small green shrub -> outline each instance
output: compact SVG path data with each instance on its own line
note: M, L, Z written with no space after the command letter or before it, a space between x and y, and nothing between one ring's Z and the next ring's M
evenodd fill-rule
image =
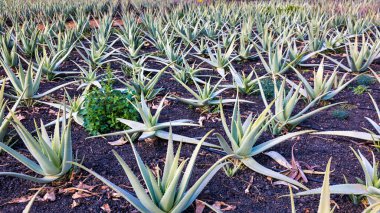
M367 91L368 89L368 87L367 86L359 85L360 86L356 86L353 90L353 93L357 95L361 95Z
M130 103L133 99L133 94L130 92L122 92L118 90L102 90L98 89L90 92L86 97L84 113L84 125L87 131L88 131L92 134L100 134L107 133L113 131L123 130L128 127L118 121L117 122L117 118L122 118L130 120L138 120L138 114L134 107Z
M357 76L356 83L358 85L367 86L371 85L375 83L375 79L369 75L362 75L358 77Z
M332 114L333 117L338 119L340 120L344 120L348 118L349 116L349 112L347 110L341 109L337 109L333 111Z
M88 93L85 101L83 113L84 119L84 126L92 135L99 134L108 133L112 131L118 131L127 129L128 127L122 123L117 120L117 118L122 118L130 120L138 120L139 116L136 110L130 102L134 100L134 95L130 90L121 91L112 89L112 74L108 73L107 80L102 85L102 89L95 89Z
M265 95L265 97L270 98L274 98L274 83L272 79L268 78L267 80L267 78L260 81ZM277 80L276 79L277 88L280 88L281 86L281 81ZM260 91L259 91L254 94L260 95ZM288 88L286 88L286 91L288 91ZM258 84L257 87L258 89Z

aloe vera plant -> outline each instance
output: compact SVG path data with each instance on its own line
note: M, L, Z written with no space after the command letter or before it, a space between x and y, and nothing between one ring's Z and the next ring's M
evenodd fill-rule
M202 20L200 17L195 23L195 24L188 23L184 23L181 21L176 22L172 22L172 24L173 28L180 37L188 43L190 44L192 42L196 41L203 32Z
M120 187L93 171L80 164L74 163L73 164L85 170L100 180L105 184L117 192L121 196L134 206L138 211L145 213L153 212L162 213L166 212L177 213L182 212L191 205L213 177L226 163L224 162L230 155L220 159L215 163L197 179L193 185L189 186L191 175L200 149L207 137L211 132L207 133L198 144L194 150L190 159L179 162L181 148L181 144L175 154L174 152L172 135L170 130L168 141L168 146L166 155L165 164L162 175L144 164L131 140L132 149L136 159L137 164L144 181L145 189L131 169L117 152L112 151L126 174L129 181L132 185L135 195L128 191ZM185 169L186 162L187 164Z
M274 107L275 105L275 111L272 115L274 119L271 122L271 130L274 135L280 134L282 130L286 128L290 130L294 129L298 125L305 120L314 115L322 111L341 103L332 104L318 108L312 111L309 110L315 106L322 96L318 97L305 106L301 111L296 114L293 113L298 102L301 98L300 92L301 84L299 84L296 88L292 87L288 93L286 94L285 86L286 80L283 80L280 89L275 82L274 85L274 97L276 97ZM260 92L261 90L261 96L266 106L269 107L268 101L264 93L261 83L259 81Z
M308 46L311 51L317 51L325 49L325 42L323 36L323 32L327 31L329 22L332 19L326 19L323 15L321 16L313 17L308 21L308 25L306 26L307 30L306 30L308 41L307 39Z
M39 89L43 71L42 66L42 62L34 74L33 70L34 68L31 62L25 72L20 62L17 76L9 66L5 62L0 59L0 62L4 69L9 79L16 94L14 95L6 94L6 96L16 99L21 98L21 100L25 102L29 105L32 103L33 99L38 99L43 97L68 85L74 82L69 82L58 86L49 90L39 94L37 93Z
M306 45L301 48L300 49L297 45L297 43L294 39L292 42L288 44L289 57L288 61L291 62L293 62L292 65L294 67L298 66L305 67L315 66L315 64L308 64L305 62L313 57L314 57L319 53L325 50L324 48L315 51L311 51L307 50L309 49L307 45Z
M252 70L247 76L243 71L241 75L232 65L228 67L230 71L234 81L234 85L221 85L221 87L234 88L238 88L239 92L240 92L244 94L249 95L257 91L258 89L258 83L259 79L263 79L267 77L266 76L262 76L257 78L254 74L254 70Z
M278 144L286 141L287 140L300 135L312 132L313 131L307 130L290 133L259 144L257 145L260 137L269 125L271 119L269 113L271 104L257 116L256 120L253 119L253 115L251 113L246 120L242 123L239 104L239 100L237 97L235 104L231 121L231 126L228 127L222 104L220 104L220 114L224 130L230 143L230 144L225 140L221 134L215 133L222 148L228 155L233 155L234 158L238 159L246 166L250 169L260 174L275 178L292 184L302 188L307 188L295 180L265 167L257 162L254 158L258 155L264 152Z
M238 55L240 60L252 60L258 57L257 53L256 55L252 54L252 50L254 49L254 45L249 40L247 43L248 38L244 37L246 36L241 35L239 38L240 46L239 44Z
M167 41L163 47L163 52L166 57L166 59L161 58L159 57L151 56L151 58L153 58L165 64L172 64L180 66L184 64L182 63L186 60L185 58L189 51L185 52L182 51L183 47L182 48L181 43L177 45L176 46L169 41Z
M37 162L33 161L16 151L12 148L0 142L0 147L6 152L12 156L34 172L42 176L41 178L19 173L11 172L0 172L0 176L8 176L20 178L39 183L48 183L56 180L62 177L67 173L68 173L72 166L66 161L73 161L72 143L71 134L71 119L66 123L65 118L62 122L62 126L60 123L59 114L56 121L54 133L52 138L49 137L42 121L41 122L41 126L39 131L36 123L36 127L38 138L34 138L31 134L22 124L12 112L12 119L11 123L24 143L30 153ZM63 113L66 118L66 113L64 109Z
M102 86L100 82L102 81L101 77L105 76L103 75L98 75L98 71L97 69L93 69L90 65L87 69L74 62L76 64L80 71L81 76L80 77L76 77L81 81L81 83L78 87L77 90L84 88L83 94L87 94L91 87L94 86L98 88L102 88Z
M5 115L5 109L6 111L8 100L7 102L4 98L5 82L2 82L2 85L0 89L0 142L4 142L4 138L8 132L8 128L10 123L11 117L11 113L13 113L17 108L19 104L21 99L18 99L14 104L7 115Z
M214 105L218 105L220 101L219 95L229 88L225 88L219 89L218 88L223 79L221 79L214 85L211 84L211 78L203 85L203 89L201 86L196 80L193 80L194 83L196 87L196 90L193 90L179 79L175 78L194 98L194 99L178 97L178 96L173 95L174 98L186 104L197 107L206 107ZM236 102L235 101L235 99L222 99L223 104ZM243 102L248 102L250 101L240 100Z
M374 60L380 57L380 40L372 41L371 38L366 38L363 33L361 40L361 45L359 45L358 37L356 35L354 43L348 40L346 46L345 45L346 51L346 56L348 64L348 67L344 65L335 59L329 56L325 55L325 57L338 65L339 67L348 72L363 72L368 70L370 65L372 64Z
M121 82L134 92L137 100L141 99L141 95L143 95L145 100L149 101L154 99L161 90L162 92L162 88L155 88L155 86L164 72L170 65L168 65L155 74L152 78L149 78L149 75L145 75L143 70L139 72L133 71L133 77L131 81L129 82L125 82L119 78L117 79Z
M345 39L347 36L347 30L343 31L336 29L334 30L333 30L326 32L325 39L325 45L326 49L334 50L339 48L345 44Z
M142 133L138 139L140 140L144 140L148 138L161 138L165 140L169 140L169 133L164 130L170 127L181 126L199 126L198 124L194 124L192 120L186 119L182 119L171 121L161 123L158 121L162 110L163 110L166 96L161 100L158 106L154 115L153 115L145 100L143 95L141 95L141 102L131 103L139 113L142 120L142 123L135 121L123 119L117 119L121 122L131 128L127 130L95 136L93 137L104 137L116 135L124 135L126 134L131 135L137 133ZM193 144L198 144L199 140L192 138L176 134L172 134L173 141L175 141ZM212 147L220 147L206 142L203 144Z
M72 116L70 117L63 117L63 116L60 118L60 122L64 119L70 119L72 118L75 122L81 126L85 125L84 124L84 119L82 114L81 113L84 107L83 107L85 99L85 96L82 95L78 97L71 97L65 90L65 98L62 103L58 102L57 103L42 101L36 101L39 103L45 104L59 110L61 109L65 109L67 113L62 115L70 115ZM55 120L43 126L46 128L51 126L55 124ZM67 106L65 102L67 98L68 104Z
M58 70L61 66L63 62L67 59L73 49L74 49L75 45L74 43L69 49L65 49L58 51L56 51L52 48L48 48L50 49L50 53L48 54L46 49L44 47L42 52L42 56L40 56L38 51L36 51L35 55L36 63L36 67L40 66L44 75L46 75L47 80L51 81L52 80L59 75L76 73L72 71L62 71Z
M27 57L32 57L35 53L38 46L38 40L40 33L41 32L37 29L32 30L32 32L28 33L29 28L30 26L25 23L22 26L17 32L18 39L20 39L20 43L19 46L20 48Z
M260 50L264 52L268 52L275 48L276 42L277 44L278 39L275 39L273 33L270 29L270 23L266 23L259 34L256 34L256 40L258 41L258 45L257 45Z
M120 39L127 50L129 54L132 58L136 58L139 57L139 53L144 44L144 40L139 27L134 17L128 16L123 16L122 18L123 24L117 32L116 34Z
M195 55L194 56L200 59L206 63L214 67L216 70L220 75L220 76L224 78L226 74L226 69L234 59L238 57L238 56L233 57L231 58L234 48L233 42L225 51L223 54L221 45L217 45L217 49L213 48L215 53L213 53L210 47L207 47L207 51L209 59L208 59Z
M364 180L357 178L359 183L351 184L347 184L349 183L343 184L331 185L329 188L331 194L352 195L361 195L367 198L368 202L371 204L375 204L380 202L380 181L378 171L378 163L375 158L375 156L372 152L372 164L362 155L360 151L356 152L355 150L351 148L353 152L358 160L360 164L365 176ZM297 193L296 196L319 194L325 190L325 188L317 188Z
M338 67L336 67L331 75L325 74L324 65L324 60L322 60L317 70L313 72L313 77L314 81L312 86L308 81L298 70L294 69L298 77L301 81L304 87L300 89L300 93L310 101L312 101L318 98L322 100L330 100L347 87L350 83L354 81L357 77L355 77L350 80L346 82L345 81L349 73L345 73L339 80L338 73ZM294 82L287 80L292 86L297 86Z
M80 41L81 45L79 48L76 48L78 52L84 61L93 68L100 67L105 64L111 62L119 60L117 59L109 59L109 57L116 53L119 50L115 49L112 49L113 44L117 42L118 39L114 40L111 44L103 43L98 43L98 41L94 39L93 35L90 40L87 39L91 46L87 47L81 42Z
M194 80L198 82L205 82L199 78L202 76L196 73L198 73L204 70L208 70L199 66L201 65L196 65L194 62L191 66L185 59L182 66L172 66L171 68L173 73L171 74L175 77L174 78L186 84Z
M13 38L15 37L12 35L13 30L8 30L8 32L4 35L0 35L0 46L1 44L0 53L1 57L5 63L6 63L11 67L17 67L18 63L19 63L19 59L17 51L17 38Z
M270 74L282 74L286 72L292 66L293 66L297 59L293 60L294 61L289 61L289 50L285 50L284 46L283 44L279 44L274 48L267 52L267 57L268 59L266 60L261 52L257 49L259 57L266 71Z

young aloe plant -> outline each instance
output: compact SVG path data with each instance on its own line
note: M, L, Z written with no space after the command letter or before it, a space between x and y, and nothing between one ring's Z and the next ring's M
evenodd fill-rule
M147 101L153 100L160 91L162 91L162 88L155 89L155 86L159 80L161 76L170 65L168 65L155 74L153 78L149 78L149 76L144 75L143 71L133 73L133 77L131 81L132 82L124 82L123 80L119 79L117 79L121 82L134 92L137 100L141 99L142 94Z
M274 48L267 52L268 62L267 61L263 56L261 52L257 49L259 57L266 71L271 74L282 74L286 72L290 67L294 65L294 63L298 60L289 61L289 50L285 50L284 46L283 44L279 44Z
M267 77L265 76L264 76L257 78L253 78L254 76L254 69L250 74L246 75L245 75L243 71L242 74L235 70L235 69L232 65L228 67L230 71L234 81L234 85L221 85L220 87L234 88L238 88L239 92L243 93L244 94L249 95L257 91L258 89L257 87L259 79L263 79Z
M309 25L305 26L308 39L306 41L310 50L313 51L317 51L325 49L325 42L323 37L323 33L328 30L328 24L331 19L327 19L323 16L315 16L317 17L312 17L309 21L308 19L308 24Z
M330 194L330 182L329 178L330 174L331 158L330 158L327 164L324 177L323 184L321 190L321 195L319 203L318 211L316 212L321 213L331 213L335 211L336 205L331 209ZM292 213L296 213L295 205L294 202L294 197L293 195L291 186L289 186L290 194L291 199Z
M219 95L223 92L229 88L218 89L219 86L223 79L221 79L214 85L211 84L211 78L204 84L203 89L196 80L193 80L197 90L195 91L191 89L191 88L181 81L179 79L175 78L185 89L193 95L195 99L183 98L176 96L172 96L176 99L186 104L197 107L207 107L213 105L218 105L220 101L220 99ZM235 101L235 99L222 99L223 104L236 102ZM248 101L242 100L242 102L250 102Z
M60 124L59 114L55 126L54 134L52 138L49 137L42 121L41 122L41 130L39 130L36 123L36 127L38 138L34 138L13 113L11 113L13 119L11 122L27 148L37 162L31 160L3 143L0 142L0 147L6 152L11 155L34 172L42 176L41 178L30 176L29 175L11 172L0 172L0 176L10 176L20 178L39 183L48 183L56 180L64 176L71 168L71 164L66 162L73 160L71 132L71 120L70 118L67 124L65 118L62 122L62 127ZM64 117L66 117L66 113L65 110L63 111Z
M83 106L85 100L85 96L74 97L72 98L65 90L66 98L63 103L58 103L60 102L55 103L42 101L36 101L39 103L45 104L49 106L53 107L59 110L61 109L65 109L67 113L71 116L74 121L81 126L85 125L84 124L84 119L82 114L81 113L84 107ZM43 126L46 128L55 124L55 120ZM61 121L64 119L70 119L70 117L61 117L60 120ZM67 98L68 104L67 106L65 102Z
M360 151L356 152L355 150L351 148L359 162L363 170L365 176L364 180L357 178L359 183L353 184L339 184L330 186L329 189L331 194L352 195L360 195L366 197L368 201L371 205L380 202L380 180L378 172L378 168L379 162L376 161L375 156L372 151L372 156L373 160L372 164L362 155ZM319 188L314 189L301 192L297 193L296 196L319 194L327 189Z
M197 40L199 37L203 32L202 20L203 19L199 18L198 19L195 23L194 21L195 24L188 23L184 23L180 21L174 22L171 23L171 24L173 28L179 36L189 44ZM192 19L191 21L188 22L192 22Z
M37 94L40 85L42 72L43 72L42 63L40 65L37 69L36 73L33 72L33 66L31 62L25 72L20 62L19 66L18 73L17 77L13 71L5 62L0 59L0 62L4 69L11 83L16 94L14 95L7 94L5 95L15 99L21 98L21 100L26 102L28 105L32 104L33 99L38 99L43 97L51 93L68 85L74 82L69 82L56 87L49 90L41 94Z
M300 88L300 93L310 101L310 102L318 98L321 100L330 100L349 85L353 81L358 77L355 77L345 83L345 80L349 73L344 74L339 80L338 74L337 67L336 67L331 75L325 75L324 64L324 60L322 60L318 68L318 70L313 72L314 75L313 80L314 78L313 87L307 80L298 70L294 69L298 77L301 81L305 88ZM287 80L292 86L297 86L293 81Z
M105 43L105 44L98 43L94 38L92 35L91 40L86 40L90 43L90 47L86 47L81 41L81 46L78 48L76 48L78 52L82 58L87 64L92 66L93 68L100 67L105 64L111 62L119 60L117 59L107 59L111 56L116 52L119 50L115 49L111 50L113 45L118 39L115 40L110 44ZM84 52L80 51L81 48Z
M45 48L43 48L42 55L41 57L36 49L35 57L36 61L36 67L41 66L43 74L45 74L47 79L47 80L51 81L56 77L59 75L69 74L76 73L72 71L61 71L57 70L61 67L62 64L68 57L75 46L75 44L73 44L69 49L65 49L58 51L56 51L52 48L48 48L50 49L50 53L48 54Z
M252 53L252 49L253 51L254 45L249 41L245 41L250 39L245 36L241 35L240 35L239 39L240 43L239 47L238 52L239 59L244 61L248 60L252 60L258 57L257 53L256 55L254 55Z
M100 75L98 75L98 71L97 69L93 69L90 65L87 69L74 62L76 64L80 71L81 75L80 77L76 77L81 81L81 83L78 87L77 90L84 88L83 94L87 94L91 87L94 86L100 89L102 86L100 82L102 81L101 77L102 77L106 74Z
M8 33L10 33L14 30L10 30L7 34L7 35L0 35L0 44L1 46L0 51L1 57L4 61L6 63L11 67L17 67L17 66L19 62L19 58L17 52L17 42L17 38L13 38L12 34L11 33L9 39L8 37ZM10 39L11 41L7 40ZM15 40L16 40L16 41L12 41Z
M75 31L71 29L69 29L63 32L59 32L53 36L50 37L45 40L47 40L47 44L51 52L58 52L62 51L66 54L67 52L71 52L74 47L72 46L75 46L77 41L77 38L75 34Z
M94 35L97 44L102 47L105 46L107 46L107 44L111 36L113 28L112 28L114 21L112 17L112 14L102 14L102 18L97 21L96 20L97 28L94 29L93 37Z
M157 69L148 68L144 65L148 57L144 55L142 55L137 59L135 59L131 57L129 57L130 61L129 63L128 61L123 59L119 59L120 62L129 70L136 74L142 72L146 71L149 72L157 72L161 71Z
M275 113L271 115L275 118L270 122L272 123L271 128L273 134L276 135L280 134L282 130L286 128L290 130L294 129L296 126L305 120L319 112L320 112L341 103L332 104L316 109L312 111L308 112L311 108L315 106L317 102L321 99L321 95L312 101L307 105L298 113L294 115L293 114L296 105L301 98L300 92L301 84L299 84L296 88L292 87L286 95L285 85L286 81L285 79L282 83L279 89L274 81L274 97L276 97L274 107L275 105ZM266 106L269 107L268 101L265 95L262 87L260 81L259 84L262 98Z
M226 74L226 72L225 68L230 65L230 64L234 59L238 57L239 56L236 56L231 59L232 54L234 50L234 41L225 52L226 53L222 53L222 46L218 43L216 50L214 47L214 53L212 53L211 47L207 47L207 51L209 59L208 59L195 55L193 55L208 64L214 67L216 70L220 75L220 76L224 78Z
M196 66L194 62L191 66L185 59L182 66L172 66L171 68L173 73L172 74L174 77L175 78L186 84L194 80L197 82L204 83L204 81L199 78L201 76L196 74L200 72L203 70L208 70L200 67L200 64Z
M131 58L135 58L139 57L139 53L144 44L144 39L143 37L140 29L135 18L129 15L126 15L122 17L123 24L120 28L116 33L122 42L124 46L127 50Z
M339 67L348 72L363 72L368 70L370 65L378 58L380 57L380 40L374 41L367 41L371 39L371 38L366 39L365 33L364 35L363 33L361 41L361 45L359 45L358 36L355 37L354 43L349 40L345 47L346 49L346 55L347 61L349 66L348 67L344 65L335 59L329 56L324 56L339 66Z
M275 39L273 33L270 29L270 23L266 23L263 27L260 34L256 34L256 39L258 44L258 48L262 51L266 52L270 52L273 48L274 49L279 38L277 39Z
M3 33L3 30L0 34L0 39L1 47L7 49L7 50L11 50L15 45L17 42L17 37L16 39L14 33L14 29L13 27L8 29Z
M289 54L289 58L288 60L289 62L293 62L293 67L300 66L308 67L313 66L314 68L315 64L307 64L306 61L310 59L319 53L325 50L324 48L316 51L311 51L311 53L308 49L308 46L306 45L301 48L300 49L297 45L297 41L295 40L294 40L290 43L288 43Z
M220 102L220 114L224 130L230 142L230 146L220 133L215 133L223 150L229 155L234 155L233 157L240 160L242 163L250 169L258 173L281 180L302 188L306 188L305 186L291 178L271 170L258 163L254 158L258 155L264 152L278 144L284 142L289 139L313 131L308 130L290 133L273 139L259 144L257 144L260 137L270 124L270 122L274 118L270 118L269 111L273 103L268 106L255 120L251 113L243 123L241 117L238 96L235 102L230 128L228 127L222 104Z
M19 48L20 46L20 48L27 57L32 57L35 53L38 46L38 38L40 34L40 30L36 28L29 33L28 31L32 29L30 29L31 27L26 23L23 24L21 28L18 29L17 35L20 40Z
M325 45L326 49L334 50L339 48L343 46L345 42L345 38L347 37L347 31L345 30L343 31L336 29L333 31L327 31L325 35Z
M184 53L182 49L181 43L177 45L172 44L172 42L168 41L167 41L163 47L163 52L166 57L166 59L164 59L160 57L151 56L151 58L153 58L162 63L167 64L173 64L178 66L182 66L184 61L186 60L185 58L191 49Z
M11 113L15 111L19 104L21 100L20 98L19 98L10 110L10 111L6 116L5 113L5 109L6 111L8 100L7 102L4 98L5 82L2 82L2 85L0 91L0 142L4 142L4 138L5 136L8 132L8 127L10 123L11 115Z
M224 157L220 159L213 165L191 186L189 186L191 176L195 163L197 157L203 143L211 132L207 133L198 144L193 152L191 158L180 162L180 158L181 144L176 153L174 153L172 133L170 129L168 141L168 145L164 169L162 175L156 170L151 169L146 165L143 162L131 140L132 149L136 159L137 164L144 181L144 186L138 179L131 169L116 151L113 152L118 161L122 166L135 193L135 195L128 191L123 189L95 172L77 163L72 163L85 170L100 180L114 190L141 212L146 213L152 212L159 213L171 212L172 213L178 213L182 212L188 208L206 186L212 178L221 168L227 164L224 161L231 156ZM188 163L186 169L185 168L185 163Z
M338 136L349 137L358 139L362 140L373 141L377 149L380 149L380 126L377 122L370 118L366 117L367 121L371 122L370 123L376 131L376 133L373 132L369 130L365 129L368 132L350 131L329 131L319 132L315 134L328 135L333 135ZM375 110L376 110L379 121L380 121L380 110L374 98L370 95L369 95L373 103Z
M102 137L118 135L124 135L126 134L131 135L137 133L142 133L138 140L144 140L148 138L152 138L156 137L161 138L165 140L169 140L169 132L162 130L172 126L172 127L179 126L199 126L198 124L194 124L192 120L186 119L182 119L160 123L158 122L160 114L164 107L166 96L162 99L158 106L154 115L152 113L143 95L141 95L141 101L134 104L132 103L134 107L139 113L143 123L138 122L119 118L118 120L132 129L111 133L95 136L93 137ZM175 141L193 144L198 144L199 140L192 138L176 134L172 134L173 140ZM204 146L205 145L218 148L218 146L204 142Z

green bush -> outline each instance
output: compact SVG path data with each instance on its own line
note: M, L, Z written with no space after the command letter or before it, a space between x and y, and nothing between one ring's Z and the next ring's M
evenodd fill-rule
M128 129L128 127L122 123L117 120L117 118L122 118L130 120L138 120L139 114L130 102L134 102L134 96L133 92L127 89L123 91L113 89L113 78L112 71L108 65L106 72L107 72L106 80L102 82L102 89L96 88L91 90L86 96L84 105L84 109L82 113L84 118L84 126L92 135L107 133L114 131L118 131Z
M107 88L104 90L99 89L91 91L86 97L84 113L84 128L92 134L100 134L127 129L127 126L118 121L117 122L117 118L122 118L130 120L138 120L138 114L134 107L130 103L133 99L133 94L130 92L124 92Z
M375 79L369 75L363 75L359 76L356 80L356 84L359 85L365 86L369 86L375 83Z
M357 95L361 95L366 92L367 92L368 88L367 86L360 85L358 86L353 89L353 93Z
M337 109L333 111L332 114L333 117L338 119L343 120L347 119L349 116L349 112L347 110L341 109Z
M267 78L260 81L265 95L265 97L270 98L274 98L275 89L274 88L274 83L272 79L268 78ZM281 86L281 81L277 80L276 79L277 88L280 88ZM256 92L254 93L258 95L260 94L260 91ZM286 88L285 87L286 91L290 91L288 90L290 89ZM258 84L257 87L258 89Z

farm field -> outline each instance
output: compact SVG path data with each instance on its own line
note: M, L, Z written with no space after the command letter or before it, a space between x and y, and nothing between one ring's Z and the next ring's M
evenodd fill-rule
M380 157L380 3L376 0L356 1L234 1L72 0L28 0L24 2L0 0L0 212L292 212L380 212L380 178L378 168Z

